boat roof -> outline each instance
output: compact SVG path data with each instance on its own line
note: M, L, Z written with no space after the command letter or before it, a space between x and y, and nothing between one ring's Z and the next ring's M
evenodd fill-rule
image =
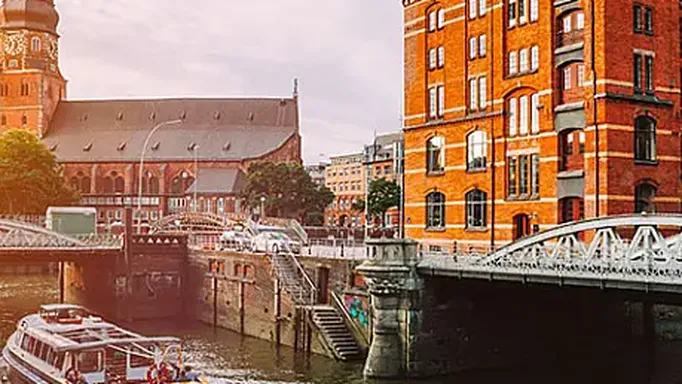
M41 310L46 311L64 310L73 309L81 309L85 310L86 309L82 307L77 305L69 304L48 304L46 305L41 305L40 308Z
M78 323L64 323L48 321L39 314L31 314L19 321L19 328L24 332L49 345L57 352L93 349L111 346L131 345L148 346L155 344L173 344L181 342L177 337L147 337L122 328L111 323L105 322L101 318L93 316L85 317ZM83 307L71 305L45 305L40 308L49 311L64 309L83 309Z

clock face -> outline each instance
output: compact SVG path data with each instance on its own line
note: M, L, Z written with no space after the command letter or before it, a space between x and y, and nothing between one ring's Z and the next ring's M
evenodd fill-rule
M48 49L48 53L51 59L56 60L58 57L58 43L56 39L52 38L51 38L49 42Z
M23 49L22 38L20 35L9 35L5 37L4 46L4 50L6 54L12 55L16 55L22 52Z

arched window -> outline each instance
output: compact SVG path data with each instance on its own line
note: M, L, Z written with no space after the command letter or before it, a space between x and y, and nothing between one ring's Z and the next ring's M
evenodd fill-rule
M70 178L70 182L69 183L70 187L74 190L79 190L79 180L75 176Z
M486 154L487 150L486 135L485 131L474 131L467 136L467 170L471 171L474 170L481 170L486 168Z
M444 138L439 136L435 136L427 141L427 173L440 173L444 172L445 158L445 143Z
M158 178L154 176L150 176L149 179L149 192L151 195L155 195L159 194L160 189L159 180Z
M124 193L125 191L125 181L123 177L121 176L117 176L114 180L114 192L117 193Z
M4 126L7 125L7 120L6 115L3 114L0 118L0 125Z
M486 206L487 194L481 190L475 189L465 194L466 206L466 228L485 228L487 225L487 208Z
M33 37L31 41L31 47L33 52L39 52L41 49L41 41L39 37Z
M101 186L103 194L104 193L113 193L114 191L114 183L112 178L110 177L104 177L102 181L102 186Z
M440 229L445 228L445 194L438 192L432 192L427 195L426 200L426 227L432 229Z
M171 193L177 195L179 195L183 193L183 185L181 176L176 176L178 177L173 178L171 185Z
M80 183L80 189L81 193L87 193L85 194L91 193L91 178L87 176L81 178Z
M194 183L194 178L187 171L183 171L175 177L172 181L171 186L171 193L178 195L184 194L187 189Z
M146 177L144 176L143 176L141 181L141 185L142 193L145 194L147 193L148 187L148 181Z
M652 118L645 116L640 116L635 119L635 160L644 161L656 161L656 122Z
M636 186L635 191L635 213L655 213L656 211L655 199L656 193L656 187L653 185L645 182Z

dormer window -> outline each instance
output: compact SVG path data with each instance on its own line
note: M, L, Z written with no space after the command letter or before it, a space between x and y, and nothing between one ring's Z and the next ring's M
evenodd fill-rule
M91 150L92 146L92 142L87 143L83 148L84 153L85 152L89 152Z
M117 146L117 150L119 151L123 151L124 150L126 146L126 142L124 142L126 141L122 142Z
M158 141L154 143L151 147L151 148L153 151L157 151L160 147L160 142Z
M120 121L123 120L123 112L119 112L117 115L116 119Z

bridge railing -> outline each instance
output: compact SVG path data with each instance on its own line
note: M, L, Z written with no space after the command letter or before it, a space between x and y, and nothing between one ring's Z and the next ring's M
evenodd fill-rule
M20 215L4 214L0 214L0 220L7 220L22 223L29 224L40 227L45 228L46 226L46 216L42 215Z

